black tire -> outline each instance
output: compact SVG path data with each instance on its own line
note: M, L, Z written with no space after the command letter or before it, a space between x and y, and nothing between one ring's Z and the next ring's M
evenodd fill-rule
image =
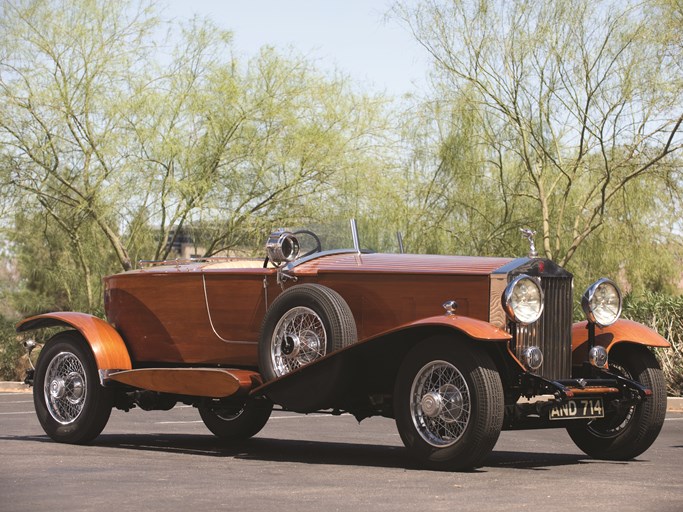
M415 458L427 468L440 470L467 470L479 467L493 448L502 430L504 409L504 394L499 373L487 353L471 343L445 338L432 338L417 345L407 354L398 372L394 393L394 408L397 427L404 444Z
M576 445L589 456L599 459L612 460L628 460L636 457L648 449L656 439L663 425L666 412L666 387L663 374L654 355L643 346L624 345L617 347L610 352L609 367L611 372L637 381L652 390L652 396L643 402L619 411L614 412L599 420L567 429L570 436Z
M38 419L45 433L55 441L76 444L84 444L90 442L102 432L110 416L113 404L113 392L100 385L98 371L92 351L81 335L75 331L66 331L56 335L49 340L41 351L36 366L33 394L35 407Z
M199 413L204 423L211 432L220 439L228 441L237 441L247 439L257 434L265 426L272 412L273 404L268 400L262 399L248 401L240 407L221 407L199 406Z
M357 332L355 322L349 306L336 291L318 284L302 284L290 288L277 297L266 313L262 327L259 344L259 366L261 375L267 381L280 377L330 353L345 347L357 341Z

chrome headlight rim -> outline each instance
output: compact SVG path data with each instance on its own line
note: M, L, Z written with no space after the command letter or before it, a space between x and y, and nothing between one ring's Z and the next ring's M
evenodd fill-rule
M582 308L588 321L601 327L606 327L615 323L621 316L623 304L623 299L621 291L618 285L610 279L606 278L601 278L589 286L583 294L581 302ZM591 307L591 303L597 291L604 286L608 286L613 288L616 293L618 304L617 310L612 319L608 321L598 318L595 313L596 308Z
M511 281L504 290L502 304L505 311L509 319L522 325L531 325L539 320L544 310L544 293L540 283L540 279L532 277L527 274L520 274ZM535 286L538 291L539 297L539 308L534 318L521 318L519 312L515 311L513 303L513 294L516 288L521 282L527 280Z

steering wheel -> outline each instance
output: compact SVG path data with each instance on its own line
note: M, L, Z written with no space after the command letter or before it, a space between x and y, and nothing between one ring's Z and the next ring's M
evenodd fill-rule
M322 251L322 246L320 238L313 232L309 230L303 229L302 230L298 230L291 233L294 235L302 234L306 234L310 236L314 239L315 243L316 244L314 248L308 251L304 254L299 256L299 258L303 258L311 255L318 252Z

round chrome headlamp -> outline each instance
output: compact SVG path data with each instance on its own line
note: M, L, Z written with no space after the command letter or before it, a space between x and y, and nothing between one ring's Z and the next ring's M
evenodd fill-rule
M266 243L266 251L268 259L276 266L278 266L293 261L298 257L300 249L299 241L290 231L279 230L271 233Z
M514 321L525 325L535 323L539 318L543 311L544 295L539 283L537 280L525 274L522 274L511 281L506 288L503 294L503 306L509 318Z
M613 281L603 278L590 285L583 295L582 300L582 307L586 315L589 322L594 323L601 327L605 327L614 323L620 316L622 309L622 300L621 293L617 285Z

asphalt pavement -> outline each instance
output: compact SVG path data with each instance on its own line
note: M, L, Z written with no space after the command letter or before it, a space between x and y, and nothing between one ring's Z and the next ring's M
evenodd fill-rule
M627 462L593 461L576 448L564 430L505 431L481 470L464 473L426 471L417 467L404 450L392 419L372 418L358 424L352 416L302 415L276 411L260 435L236 446L223 444L209 433L192 407L182 406L169 411L115 411L103 434L90 446L59 445L44 435L35 416L30 393L0 393L0 512L52 510L85 511L157 510L186 512L195 510L314 511L397 511L401 510L498 511L534 510L553 511L682 511L683 507L683 413L668 412L663 431L653 446L636 460Z

